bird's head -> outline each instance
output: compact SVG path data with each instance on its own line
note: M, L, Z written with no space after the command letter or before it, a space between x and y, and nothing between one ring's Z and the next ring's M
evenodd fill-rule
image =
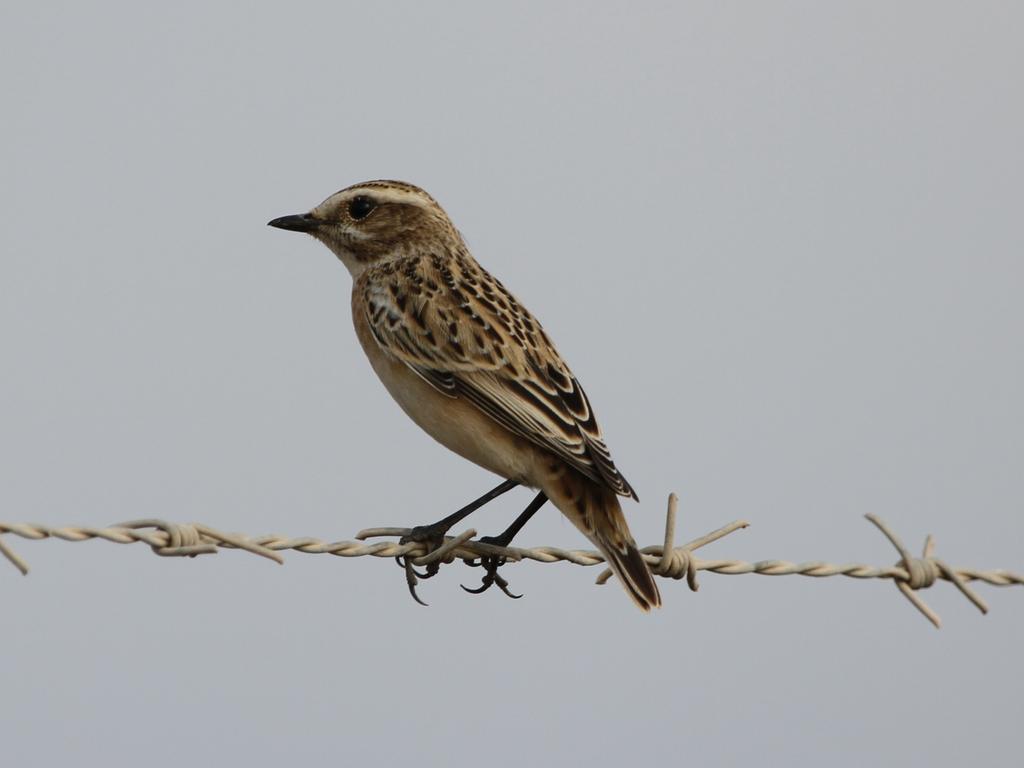
M416 186L402 182L381 180L359 183L333 194L307 213L284 216L268 222L269 226L311 234L330 248L355 277L369 266L415 253L432 252L443 254L461 246L461 238L444 211L432 197Z

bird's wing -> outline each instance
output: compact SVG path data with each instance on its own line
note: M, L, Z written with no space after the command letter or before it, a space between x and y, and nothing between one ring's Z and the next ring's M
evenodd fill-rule
M399 359L444 395L466 398L485 414L514 433L558 455L582 473L622 495L636 497L636 493L614 465L586 394L539 324L500 283L469 258L416 257L369 271L360 278L355 290L362 291L361 304L373 336L384 350Z

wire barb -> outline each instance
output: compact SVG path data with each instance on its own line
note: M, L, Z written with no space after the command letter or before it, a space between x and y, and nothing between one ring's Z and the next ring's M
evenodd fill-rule
M678 580L685 578L691 591L698 592L697 571L707 569L705 562L692 555L693 551L724 537L729 534L749 526L748 522L740 520L732 522L678 548L674 548L674 541L678 508L678 496L672 492L668 499L663 545L646 547L640 550L651 567L652 572L658 575ZM613 575L611 569L605 569L598 577L596 583L603 584Z
M473 539L477 534L472 528L456 536L446 536L436 550L419 541L400 542L412 529L387 527L366 529L358 533L355 541L329 542L310 537L292 538L275 535L256 537L225 533L201 524L179 524L157 519L142 519L103 528L75 527L54 528L42 525L0 523L0 553L23 574L28 574L28 564L9 548L2 536L8 534L31 540L54 538L70 541L98 539L125 544L142 542L162 557L192 557L228 549L242 550L283 564L279 551L288 550L310 554L328 554L340 557L403 557L410 566L426 567L429 571L456 560L478 565L484 560L505 564L530 560L542 563L567 562L584 566L605 564L600 552L549 547L528 548L504 547ZM695 551L749 525L744 521L734 521L676 548L675 544L679 500L675 494L669 495L663 543L640 549L655 575L678 580L685 579L691 591L698 591L697 573L703 571L721 574L801 575L818 578L838 576L860 579L888 579L936 627L942 626L939 617L916 593L941 581L949 581L984 614L989 608L968 583L979 580L993 586L1024 586L1024 575L1003 570L978 570L953 567L935 556L934 538L927 536L921 557L914 557L890 528L874 514L866 516L893 545L901 557L894 566L878 567L862 564L837 565L819 561L800 563L777 560L750 562L735 560L705 560L696 556ZM612 575L605 568L596 581L603 585ZM505 592L508 584L496 574L493 581ZM367 544L366 540L381 537L390 539Z
M917 590L929 588L940 578L950 581L985 615L988 611L987 605L968 585L960 575L943 561L934 557L934 538L929 534L926 538L921 558L914 558L896 535L881 519L871 513L864 516L877 527L889 540L900 554L900 559L895 565L904 568L904 574L894 577L895 584L902 594L937 628L941 628L941 618L916 594Z

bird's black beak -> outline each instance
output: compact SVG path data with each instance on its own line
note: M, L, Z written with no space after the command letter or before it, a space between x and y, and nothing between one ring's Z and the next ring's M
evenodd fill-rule
M293 231L309 233L314 231L320 226L321 222L308 213L292 215L279 217L268 222L268 226Z

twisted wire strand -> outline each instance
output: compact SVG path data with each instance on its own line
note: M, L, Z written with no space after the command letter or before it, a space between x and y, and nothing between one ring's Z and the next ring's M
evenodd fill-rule
M72 542L100 539L120 544L145 543L159 556L174 557L214 554L221 549L240 549L282 564L281 551L288 550L309 554L326 554L342 557L409 557L417 567L459 559L471 564L483 557L498 557L507 562L533 561L543 563L567 562L585 567L604 564L604 557L597 551L564 549L556 547L501 547L472 540L478 535L473 528L445 539L441 547L430 552L422 542L403 543L397 539L409 534L411 529L387 527L366 529L357 533L355 541L327 541L310 537L293 538L274 534L255 537L226 533L200 523L180 524L157 519L139 519L101 528L72 526L56 527L27 523L0 523L0 553L26 576L30 568L3 540L4 533L30 540L59 539ZM842 576L858 579L890 579L908 600L936 627L942 626L938 615L924 603L917 591L933 586L936 581L949 581L984 614L989 608L968 583L978 581L994 586L1024 586L1024 575L1004 570L984 570L952 567L934 555L935 543L928 535L921 557L914 557L887 525L875 515L865 516L887 537L901 557L893 566L881 567L855 563L839 564L817 561L798 563L782 560L745 561L730 559L698 559L695 551L749 525L744 521L734 521L676 548L674 542L679 498L669 495L664 542L641 550L654 573L666 578L685 579L693 592L699 590L698 571L729 575L757 574L771 576L798 575L819 578ZM613 575L607 568L596 578L601 585ZM367 543L366 538L397 537L386 541Z

